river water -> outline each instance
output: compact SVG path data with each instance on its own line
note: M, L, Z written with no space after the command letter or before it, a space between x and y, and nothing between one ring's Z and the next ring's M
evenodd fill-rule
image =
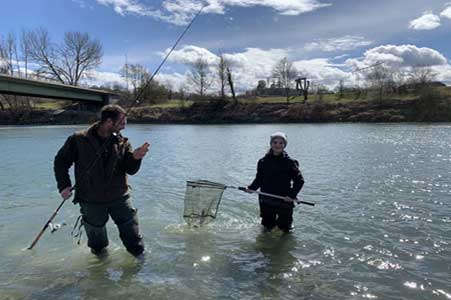
M130 125L123 132L135 146L145 141L151 142L152 148L139 173L131 178L132 198L139 211L141 226L147 248L144 260L136 260L124 250L111 219L108 226L110 240L109 255L99 259L90 253L84 236L78 246L69 234L78 215L78 207L69 202L65 204L55 221L68 223L53 234L46 232L33 251L26 249L60 202L53 175L53 157L67 136L84 126L20 127L0 127L0 299L353 299L451 299L451 124L269 124L265 125ZM257 160L267 151L269 134L281 130L288 134L288 153L299 161L306 183L300 195L304 200L317 203L315 207L300 205L295 210L295 231L287 236L279 232L263 233L259 222L257 196L227 189L224 193L216 221L200 228L188 228L182 217L186 180L205 179L232 185L248 185L254 178Z

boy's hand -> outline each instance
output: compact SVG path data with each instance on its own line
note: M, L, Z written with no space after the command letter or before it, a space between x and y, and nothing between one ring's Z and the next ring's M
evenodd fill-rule
M245 190L246 193L250 193L250 194L255 192L256 191L249 189L247 186Z

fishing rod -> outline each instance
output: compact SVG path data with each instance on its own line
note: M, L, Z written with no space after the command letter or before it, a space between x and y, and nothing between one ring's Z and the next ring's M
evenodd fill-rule
M365 67L356 69L351 72L352 73L360 72L361 71L375 67L379 65L381 65L385 62L377 61L376 63Z
M121 117L116 123L119 124L123 121L133 108L140 103L139 99L143 96L145 91L166 61L194 22L196 18L200 15L206 4L203 4L199 10L194 16L190 22L179 36L174 44L159 65L155 70L152 75L145 83L141 88L139 93L136 96L132 104ZM70 198L70 194L65 200L64 198L57 208L52 214L41 230L35 238L27 249L29 250L33 249L36 244L39 240L47 228L51 225L53 220L56 216L66 200ZM113 135L109 136L96 153L96 157L87 169L85 174L80 178L84 179L89 178L91 171L95 165L99 160L103 152L106 148L108 144L112 137L117 135L117 133L113 133ZM70 188L71 193L75 189L77 184L73 184L75 185Z
M286 198L282 196L268 193L259 191L251 190L250 189L251 193L255 193L261 195L268 196L274 198L280 199L286 201ZM301 200L300 200L296 198L295 197L294 202L298 204L303 204L313 206L315 206L315 203ZM246 192L246 187L227 186L225 187L227 188L231 188L240 190Z

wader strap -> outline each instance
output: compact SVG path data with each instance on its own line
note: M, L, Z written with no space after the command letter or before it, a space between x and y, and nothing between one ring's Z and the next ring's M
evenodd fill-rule
M77 219L71 232L71 236L75 239L77 239L77 245L80 245L83 231L82 228L84 224L83 223L82 215L79 215Z

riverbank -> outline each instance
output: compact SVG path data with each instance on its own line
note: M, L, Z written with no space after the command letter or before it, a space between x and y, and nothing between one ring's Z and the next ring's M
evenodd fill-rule
M288 104L282 103L235 103L228 101L209 101L197 102L185 107L139 107L132 110L127 120L131 123L170 124L234 124L257 123L307 123L330 122L451 122L451 104L448 99L430 100L419 99L407 100L400 100L392 99L381 101L367 101L339 102L334 103L317 101L313 102ZM0 113L0 124L7 125L36 124L78 124L89 123L96 120L96 114L92 112L87 112L71 110L35 110L33 111L18 112L14 115L4 111Z
M236 104L229 102L219 101L204 103L196 103L186 108L142 108L135 111L129 117L130 122L141 123L182 123L195 124L260 123L290 123L325 122L442 122L451 121L451 105L445 101L397 100L377 102L365 102L331 103L321 102L285 104L280 103Z
M60 109L58 110L46 109L32 110L25 109L12 112L8 111L0 111L0 125L52 125L75 124L85 124L96 120L97 116L94 112L70 110L64 110Z

